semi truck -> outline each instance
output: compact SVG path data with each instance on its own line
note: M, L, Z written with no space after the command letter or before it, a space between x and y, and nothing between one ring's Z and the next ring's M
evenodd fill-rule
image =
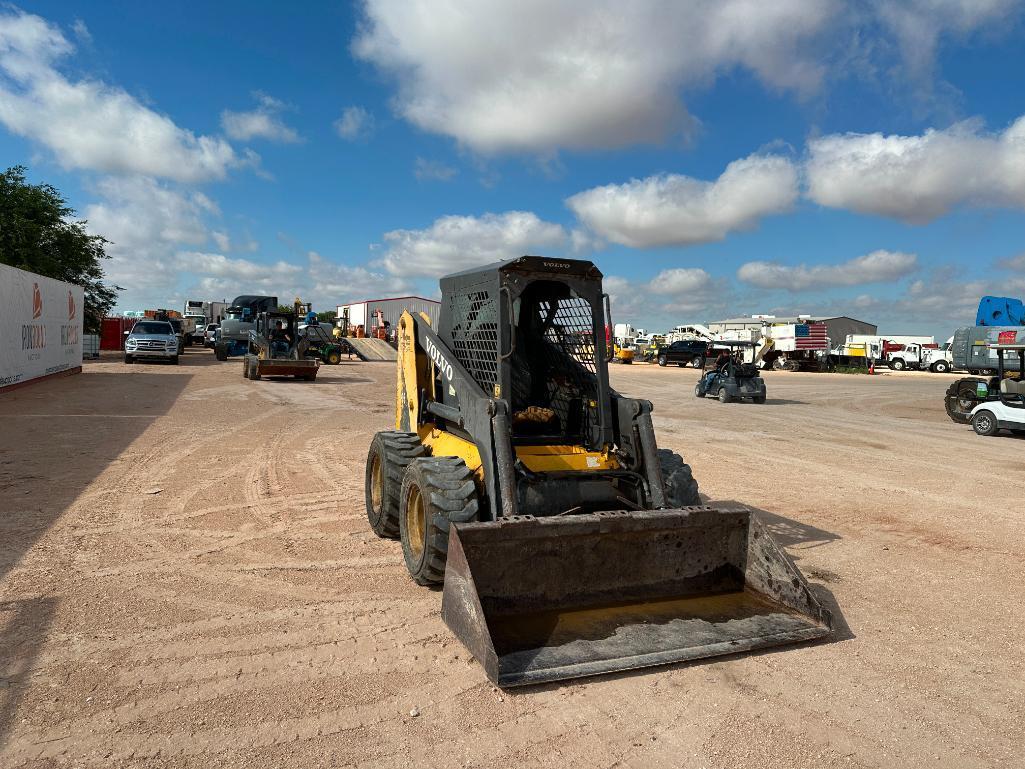
M230 357L246 354L249 349L250 331L255 328L256 317L262 312L272 312L277 310L278 298L274 296L241 295L235 298L225 311L216 334L214 348L217 360L225 361Z
M182 316L188 344L205 344L205 332L208 324L219 323L225 314L228 305L226 301L216 302L201 300L186 300Z

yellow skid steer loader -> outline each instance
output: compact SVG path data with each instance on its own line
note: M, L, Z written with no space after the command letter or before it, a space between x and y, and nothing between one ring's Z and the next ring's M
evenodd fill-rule
M369 523L380 537L400 537L407 569L420 585L444 583L442 618L499 686L516 686L707 657L820 638L831 633L831 620L794 564L745 507L703 505L689 467L678 454L657 447L649 402L624 397L609 386L606 329L612 325L601 273L591 262L527 256L443 278L440 320L435 330L424 315L403 314L398 327L399 351L395 430L375 434L367 457L366 494Z

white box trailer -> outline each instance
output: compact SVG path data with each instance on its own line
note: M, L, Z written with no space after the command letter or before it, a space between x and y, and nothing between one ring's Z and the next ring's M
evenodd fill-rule
M84 304L84 293L82 287L42 276L6 265L0 265L0 392L33 380L81 371Z

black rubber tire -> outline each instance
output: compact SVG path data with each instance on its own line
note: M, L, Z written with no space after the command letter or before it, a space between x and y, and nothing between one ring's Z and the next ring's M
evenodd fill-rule
M133 364L134 360L133 356L126 354L124 357L124 363L127 364Z
M666 356L660 355L657 359L657 364L663 367L667 366L668 360Z
M169 361L171 365L179 365L179 355L174 355Z
M704 397L704 393L701 388L700 385L695 385L694 391L695 397L702 398Z
M226 344L219 343L214 345L215 356L218 361L225 361L228 359L227 348Z
M336 365L340 364L341 359L341 355L339 351L335 350L330 350L325 357L324 362L329 365Z
M998 423L995 415L990 410L980 410L973 418L971 422L974 431L980 436L989 437L995 436L999 431Z
M904 371L907 367L907 363L902 359L898 358L890 361L890 369L897 371Z
M248 356L243 356L243 375L244 379L250 379L250 361Z
M383 538L397 538L399 534L399 500L404 473L410 462L417 458L425 456L426 451L416 434L394 431L384 431L376 433L369 448L365 474L365 500L369 524L376 535ZM373 496L373 469L375 457L379 457L381 476L380 504L375 507Z
M667 449L658 449L658 457L662 472L664 488L667 504L672 508L698 505L702 504L699 493L698 483L694 478L690 466L686 464L680 455Z
M949 362L945 360L941 360L936 362L932 365L931 370L935 373L947 373L950 371L951 367Z
M717 395L719 402L724 404L729 403L733 400L725 388L720 388Z
M476 519L479 506L473 475L460 457L425 457L413 460L406 469L401 487L399 511L400 535L405 563L412 578L420 585L440 584L444 579L450 523L466 522ZM409 506L413 498L419 498L422 503L423 523L423 540L416 546L417 539L410 530L411 522L416 516L410 514Z
M980 379L959 379L950 384L947 389L944 400L945 410L951 420L959 424L969 424L971 420L971 411L980 401L976 393L976 386Z
M764 404L766 401L766 396L760 396L756 396L752 398L753 403L758 404Z
M692 361L692 365L695 369L704 370L706 363L706 358L703 356L696 358Z
M257 357L249 355L246 355L250 362L249 373L249 378L254 381L258 381L262 379L262 376L259 372L259 361Z

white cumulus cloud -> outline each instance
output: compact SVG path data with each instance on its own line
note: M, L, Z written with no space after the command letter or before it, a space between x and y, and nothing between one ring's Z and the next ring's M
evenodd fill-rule
M961 204L1025 207L1025 119L1023 115L1002 132L988 133L975 121L960 123L944 130L930 129L921 135L845 134L825 136L810 142L806 171L809 197L821 205L880 215L914 223L925 223L943 215Z
M452 137L476 151L545 153L559 149L613 148L661 141L688 131L692 122L682 96L738 71L753 76L772 91L788 91L803 97L820 90L823 83L861 77L875 84L884 71L889 85L898 81L923 95L932 91L937 52L946 41L960 43L979 31L1011 29L1023 6L1018 0L771 0L637 0L627 3L616 0L447 0L364 0L364 18L351 48L356 56L373 64L397 83L396 108L401 116L423 130ZM904 89L896 97L906 103Z
M793 266L767 261L754 261L743 264L738 270L737 277L743 282L765 289L783 289L794 291L842 286L851 286L892 281L908 276L918 268L918 260L915 254L895 251L878 250L842 263L831 265L801 265Z
M839 4L831 0L696 0L684 2L593 0L584 4L573 0L468 0L440 3L430 0L366 0L364 25L353 45L354 53L392 75L398 82L397 110L410 122L428 131L448 135L480 151L542 151L560 147L605 148L660 141L688 127L688 116L679 94L683 86L704 84L719 73L744 68L771 87L807 93L817 88L824 70L806 43L825 26Z
M648 288L651 292L661 295L680 295L708 290L712 285L712 279L710 274L701 268L672 268L660 272L655 278L650 281Z
M160 290L171 290L176 283L178 270L174 255L182 247L203 245L210 238L206 218L218 214L216 204L200 193L192 193L172 188L151 178L141 177L107 177L97 183L96 190L101 200L86 207L83 213L88 222L90 232L101 235L109 240L106 250L111 259L103 265L108 280L127 289L118 305L131 308L135 302L147 300Z
M568 241L567 233L560 225L544 221L531 212L511 211L500 214L488 213L481 216L447 216L439 218L429 228L418 230L396 230L385 233L384 239L387 249L383 262L388 271L395 275L409 276L414 275L434 277L458 270L540 251L564 248Z
M410 294L412 284L404 278L386 274L368 267L337 262L311 250L297 262L280 260L272 262L227 257L222 254L197 251L181 251L175 257L175 265L186 274L185 278L189 285L187 294L231 299L241 294L257 292L278 297L282 303L289 303L297 296L312 303L317 311L334 310L339 303L382 296Z
M981 28L1008 21L1021 7L1019 0L902 0L898 3L891 0L874 0L871 4L880 22L891 34L898 46L909 77L921 79L931 76L940 39L943 35L964 36Z
M256 108L250 111L223 111L221 115L221 124L229 138L239 141L247 141L257 138L284 143L296 143L302 140L294 128L285 125L280 113L286 108L284 102L262 93L255 94L258 104Z
M417 179L421 181L435 180L440 181L448 181L454 178L458 173L457 169L442 162L431 160L421 157L417 157L415 163L414 174Z
M621 184L598 187L573 195L566 202L583 223L597 233L616 243L636 247L693 244L721 240L731 231L751 228L763 217L789 210L798 196L798 174L793 164L783 156L753 155L730 163L718 179L710 182L675 174L654 176Z
M95 80L70 80L57 69L56 62L72 53L73 47L57 27L37 16L19 12L0 12L0 122L10 131L47 147L62 166L111 173L135 173L187 182L224 178L231 167L253 162L255 156L240 157L223 138L197 135L176 125L173 120L145 106L121 88Z
M358 106L349 106L343 110L341 117L334 122L334 127L337 134L342 138L350 141L365 138L369 135L373 128L373 117L365 108Z

